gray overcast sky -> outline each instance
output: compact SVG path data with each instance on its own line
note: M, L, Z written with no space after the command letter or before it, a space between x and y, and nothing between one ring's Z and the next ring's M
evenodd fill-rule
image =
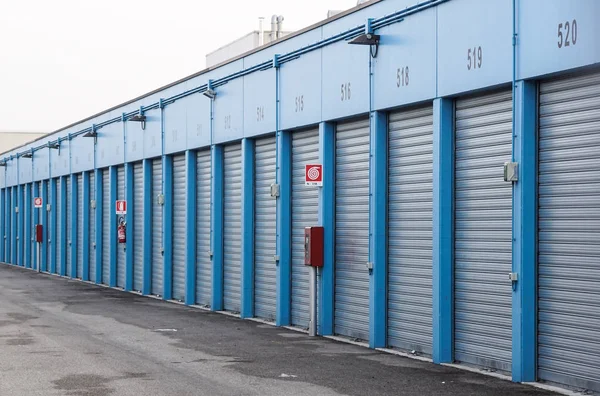
M275 14L285 15L284 30L298 30L325 18L328 9L348 9L356 4L356 0L213 0L209 1L193 0L98 0L0 0L0 131L15 131L50 132L205 68L205 54L257 28L259 16L265 16L265 28L270 27L270 15Z

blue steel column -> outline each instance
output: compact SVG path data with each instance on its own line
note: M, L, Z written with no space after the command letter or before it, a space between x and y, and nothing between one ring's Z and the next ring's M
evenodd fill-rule
M223 164L223 146L217 145L211 147L211 165L212 169L211 192L211 228L212 232L211 239L212 267L212 293L211 310L216 311L223 310L223 271L224 249L223 242L224 232L223 215L224 217L223 194L224 181Z
M163 180L164 184L163 191L164 196L163 215L163 246L164 250L163 271L163 299L168 300L172 299L172 294L173 250L172 246L173 224L173 161L172 156L165 155L162 157L163 165Z
M41 248L41 271L48 271L47 259L48 249L48 241L50 234L48 230L48 221L47 204L49 203L47 190L48 188L48 182L45 180L41 180L41 186L40 197L42 198L43 206L40 210L41 221L42 229L42 235L43 233Z
M57 209L58 203L56 202L57 198L57 179L50 179L49 191L50 199L50 203L49 228L48 243L49 241L50 267L50 273L54 274L57 273L57 252L60 247L59 242L57 238L58 222Z
M11 230L11 226L10 222L11 218L11 188L5 188L5 194L4 221L4 239L5 251L4 260L6 263L10 263L11 257L11 235L10 237Z
M90 223L90 171L85 171L82 175L83 182L82 209L83 214L82 225L82 230L78 231L83 233L83 246L79 247L82 251L83 260L82 263L83 270L82 271L82 281L89 281L90 277L89 269L90 265L90 241L89 237Z
M196 275L196 243L198 230L196 228L196 174L197 170L196 163L196 152L187 150L185 154L186 164L186 239L186 282L185 305L195 305Z
M255 143L252 139L244 138L241 143L242 169L241 194L241 225L242 229L241 266L241 309L240 316L243 318L249 318L254 316L254 195L254 183L255 161L254 155Z
M61 176L61 202L59 203L61 206L61 217L59 222L61 229L61 237L60 246L61 252L60 275L62 276L66 276L66 269L67 241L69 236L67 234L67 193L66 184L67 176Z
M11 239L11 264L15 265L17 263L18 247L17 242L18 234L17 221L18 223L17 214L14 208L18 206L18 199L17 186L13 186L11 189L12 196L11 203Z
M537 90L535 82L519 81L515 88L515 122L513 152L514 159L519 165L519 180L513 185L513 247L512 251L513 271L518 274L518 281L514 289L512 303L512 358L512 379L516 382L531 382L536 380L537 328L537 169Z
M144 159L143 162L143 172L144 194L143 211L144 217L138 221L143 221L143 280L142 295L148 295L151 293L151 283L152 275L151 273L152 265L152 202L153 198L152 193L152 160Z
M71 212L71 235L69 235L70 243L71 268L71 278L77 278L77 250L81 248L77 243L78 221L79 221L77 208L78 202L78 188L77 177L74 173L70 175L71 181L71 191L70 202L71 204L69 209Z
M292 237L291 221L292 211L291 203L292 193L292 136L290 131L279 131L277 142L278 147L277 168L277 179L280 186L280 196L277 200L277 254L279 258L277 269L277 307L276 324L279 326L289 326L291 323L291 267L292 257L291 253L292 247L291 243Z
M370 205L370 240L369 259L373 265L373 269L370 273L369 300L370 329L369 344L371 348L381 348L386 346L387 340L387 281L388 273L387 250L387 181L388 159L387 151L388 137L388 130L387 113L377 111L371 113L370 132Z
M99 169L95 169L95 197L94 197L96 205L94 214L95 216L95 241L93 242L96 265L96 284L102 284L102 258L103 244L102 229L103 207L102 203L103 197L103 172Z
M323 169L323 186L319 191L319 224L324 227L324 267L320 269L320 277L318 309L318 322L321 335L332 335L334 327L334 293L335 285L334 281L335 267L334 255L335 249L335 128L333 123L323 121L319 126L319 156Z
M443 98L434 99L433 108L433 244L433 283L432 287L433 297L433 362L438 363L453 363L453 308L454 237L454 106L452 100Z
M30 242L31 256L32 268L37 270L39 264L37 250L37 244L35 241L35 230L34 228L36 224L39 224L39 212L41 209L34 208L34 199L39 193L39 187L41 184L41 182L31 182L31 193L29 203L29 207L31 212L30 233Z
M18 255L17 264L22 267L24 267L24 249L25 245L24 236L24 216L25 212L24 195L24 185L18 185L18 206L19 210L17 215L18 219L18 233L17 237Z
M5 262L5 256L4 258L5 250L5 223L4 225L5 217L5 208L6 204L5 195L5 188L0 188L0 262Z
M105 191L104 199L109 199L109 215L108 213L110 233L109 234L109 251L110 256L109 287L117 287L117 256L118 252L117 235L117 217L116 213L117 187L118 179L116 166L109 166L109 191L107 195Z
M133 163L126 163L124 171L125 173L125 190L127 206L126 223L126 258L125 281L125 290L129 291L133 290L133 273L134 251L134 223L137 221L142 221L142 219L136 219L134 215L134 210L136 203L134 200L134 189L133 185L134 181Z
M24 266L28 268L34 268L31 260L31 227L32 217L31 210L32 212L31 195L32 190L30 185L32 184L28 183L23 185L24 189L24 203L23 207L24 211L24 226L23 235L24 257Z

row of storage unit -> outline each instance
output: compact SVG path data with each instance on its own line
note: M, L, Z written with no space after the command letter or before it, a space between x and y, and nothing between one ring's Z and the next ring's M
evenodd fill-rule
M304 265L304 227L321 224L326 228L325 266L319 273L319 334L335 334L369 342L370 346L395 348L442 361L449 360L514 374L531 359L538 379L600 391L600 91L600 73L594 72L521 85L518 102L513 104L511 88L452 98L302 129L274 134L1 189L1 227L3 238L0 260L11 263L52 273L175 300L303 328L309 326L308 270ZM127 243L117 244L115 200L127 199ZM324 187L305 187L304 166L320 162L324 164ZM503 163L518 160L521 178L514 184L503 180ZM44 238L38 260L31 227L44 223ZM519 112L518 125L528 125L523 119L534 119L530 127L513 130L513 108ZM524 213L524 201L533 202L538 213ZM33 197L43 197L44 208L33 209ZM521 235L527 221L534 225L531 235ZM281 185L281 196L272 196L271 185ZM376 200L383 194L386 204L380 208ZM386 120L384 127L373 121L376 116ZM384 261L373 259L383 248ZM517 280L509 281L508 273L516 273ZM373 164L386 164L383 172ZM523 349L535 356L521 356ZM384 224L377 222L383 212Z

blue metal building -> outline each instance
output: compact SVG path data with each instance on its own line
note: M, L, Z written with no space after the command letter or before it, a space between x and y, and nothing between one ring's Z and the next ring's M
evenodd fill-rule
M303 264L303 226L320 224L325 227L325 266L319 271L318 328L320 335L338 335L364 340L373 348L392 348L430 357L437 363L457 362L510 374L515 382L545 381L600 392L600 24L600 3L594 0L428 0L375 0L248 54L91 117L0 156L0 261L36 269L37 261L31 225L43 223L45 235L39 260L42 271L185 302L275 322L278 326L308 326L307 274ZM116 199L127 199L127 244L117 245ZM323 163L324 185L318 189L304 186L304 164ZM351 45L348 41L365 33L380 35L378 46ZM503 177L504 162L518 163L517 181L505 182ZM32 197L43 197L44 208L34 210ZM271 184L279 185L279 195L271 197Z

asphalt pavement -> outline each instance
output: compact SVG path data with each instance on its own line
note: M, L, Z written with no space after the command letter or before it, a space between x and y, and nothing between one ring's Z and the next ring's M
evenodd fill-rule
M318 337L312 339L303 333L111 289L0 264L0 395L66 395L73 396L142 395L299 395L370 395L550 395L554 393L480 374L398 356Z

